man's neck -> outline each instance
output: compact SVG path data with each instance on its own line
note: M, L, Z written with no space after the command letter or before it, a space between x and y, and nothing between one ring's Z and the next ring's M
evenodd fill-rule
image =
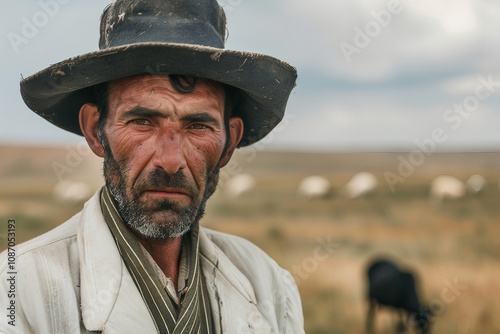
M178 267L182 241L182 237L170 238L163 240L145 238L132 230L132 231L136 236L141 244L148 252L166 276L171 279L177 291L178 279L179 272Z

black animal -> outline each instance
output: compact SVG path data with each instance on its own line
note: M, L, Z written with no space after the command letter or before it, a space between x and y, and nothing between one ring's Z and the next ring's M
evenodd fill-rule
M406 328L408 323L420 334L425 334L429 333L429 321L430 315L429 310L421 305L418 298L413 273L400 271L393 263L387 260L379 260L372 263L369 267L367 272L369 283L368 300L369 298L369 309L367 319L366 332L369 334L373 333L373 326L375 309L379 305L391 307L398 310L400 317L400 322L398 326L398 333L406 332ZM406 314L406 322L404 319Z

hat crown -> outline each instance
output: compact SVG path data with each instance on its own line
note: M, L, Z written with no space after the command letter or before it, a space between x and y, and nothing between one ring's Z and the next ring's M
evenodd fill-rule
M101 49L130 44L149 42L189 44L219 48L224 48L226 25L226 19L224 11L218 4L216 0L118 0L105 9L101 18L99 47Z

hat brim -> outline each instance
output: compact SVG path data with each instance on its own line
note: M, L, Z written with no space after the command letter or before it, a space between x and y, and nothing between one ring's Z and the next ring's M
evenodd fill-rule
M235 108L235 114L241 117L244 123L244 134L239 146L247 146L263 138L282 120L289 95L295 84L297 74L295 68L284 62L272 57L259 54L185 44L147 42L120 46L89 53L57 63L21 81L21 94L28 107L43 118L63 129L81 135L78 114L82 105L94 99L91 87L104 82L140 74L172 74L192 76L210 79L240 89L243 94Z

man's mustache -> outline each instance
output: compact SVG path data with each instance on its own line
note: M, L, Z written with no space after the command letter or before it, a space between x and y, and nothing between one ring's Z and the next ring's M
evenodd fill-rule
M174 174L170 174L161 169L156 168L152 171L143 177L139 177L135 183L133 187L135 193L139 194L150 189L155 188L172 188L181 189L187 192L190 197L198 193L198 189L193 183L188 181L182 170L180 170Z

